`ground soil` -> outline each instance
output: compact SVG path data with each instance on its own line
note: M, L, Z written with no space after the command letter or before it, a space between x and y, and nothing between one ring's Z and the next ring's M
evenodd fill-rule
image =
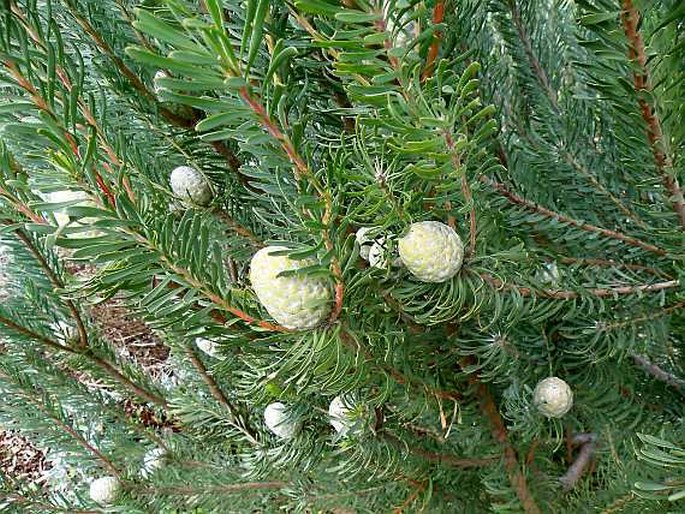
M0 431L0 474L11 482L34 483L40 483L44 474L51 466L50 462L45 458L45 451L34 446L29 440L15 432L11 431Z
M118 349L140 364L152 376L156 376L169 355L169 347L163 344L155 334L140 320L136 318L124 304L122 300L116 298L92 307L91 314L95 323L99 328L104 338Z

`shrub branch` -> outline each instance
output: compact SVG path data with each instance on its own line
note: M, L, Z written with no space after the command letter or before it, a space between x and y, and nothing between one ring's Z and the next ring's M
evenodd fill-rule
M668 252L656 246L631 236L612 230L592 225L546 208L530 200L528 200L514 193L503 184L483 175L479 180L483 183L499 193L510 202L531 211L581 230L601 235L608 238L617 240L634 247L638 247L661 256L666 256Z
M665 370L651 361L644 355L633 353L631 356L636 365L643 369L648 374L656 379L681 392L685 389L685 380L684 380Z
M193 365L209 389L213 397L229 411L231 417L230 421L233 426L238 430L254 445L259 445L254 433L246 425L243 421L237 409L222 391L214 379L209 373L193 347L189 345L186 350Z
M569 467L567 471L559 480L564 490L569 491L575 486L582 476L590 463L596 447L597 436L593 433L586 433L582 434L576 434L571 440L572 445L580 445L580 449L575 459Z
M92 25L87 18L72 9L67 2L67 8L83 31L88 35L99 50L111 60L119 71L143 97L158 105L159 113L173 125L184 128L194 128L194 121L176 114L165 106L160 104L155 94L143 83L135 72L119 57L111 46ZM247 184L248 178L239 172L241 162L232 150L219 140L211 143L215 150L226 159L230 168L238 177L242 183Z
M657 167L666 188L669 193L672 206L679 218L681 226L685 230L685 198L675 175L671 158L667 153L660 120L655 108L648 100L649 96L642 93L652 91L647 63L647 57L643 40L639 29L640 13L633 4L632 0L623 0L621 17L624 31L630 44L628 51L628 58L637 64L637 68L633 73L633 83L638 96L638 102L642 116L647 126L647 135Z
M335 250L330 231L333 220L333 199L331 195L324 187L297 151L289 138L271 118L262 104L251 92L246 86L240 89L239 95L245 104L249 106L258 119L263 128L278 142L289 158L293 165L295 178L306 180L314 189L324 205L324 211L321 221L323 226L322 237L325 249L330 253L330 269L335 281L335 303L329 317L329 323L334 323L341 313L344 301L344 284L340 262L335 254Z
M520 468L515 451L508 439L507 431L505 425L487 385L479 380L475 375L469 375L469 383L476 388L482 411L486 418L490 421L492 433L495 440L504 446L504 462L510 482L520 500L526 514L540 514L542 512L536 503L528 488L525 477Z

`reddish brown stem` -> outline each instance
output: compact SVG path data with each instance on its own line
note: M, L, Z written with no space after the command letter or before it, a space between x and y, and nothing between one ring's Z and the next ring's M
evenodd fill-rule
M131 203L135 203L135 196L129 180L128 177L124 176L122 182L124 188Z
M65 285L53 270L43 255L28 235L22 229L16 229L15 233L39 264L55 289L63 289ZM67 299L63 300L76 324L79 336L79 343L82 348L86 348L89 344L88 339L88 334L82 316L73 301Z
M552 88L547 75L535 53L533 50L531 41L527 33L515 0L511 0L510 5L512 16L512 20L517 31L520 39L524 47L524 50L529 60L534 72L546 93L555 111L559 111L559 106L556 92Z
M163 408L167 407L166 401L162 398L144 389L137 385L125 376L107 361L97 356L90 349L84 352L85 356L99 367L115 380L135 393L139 397L147 401L158 405Z
M426 487L425 482L417 482L412 480L411 483L414 487L413 491L411 493L405 500L401 505L393 509L393 514L402 514L416 501L420 494L424 491Z
M102 193L106 196L109 203L112 208L116 208L116 201L114 195L109 188L105 183L101 176L98 172L95 172L95 176L96 182Z
M650 361L646 356L638 354L632 354L632 357L635 363L648 374L660 381L681 392L685 389L685 380L684 380L665 370L656 364Z
M578 258L568 257L561 257L560 262L564 264L609 267L625 268L626 269L638 271L644 271L655 275L659 275L665 278L672 278L672 276L665 273L652 267L639 264L624 263L611 259Z
M90 360L103 370L111 377L126 387L130 389L142 399L166 408L166 403L163 398L155 395L138 386L122 374L113 366L108 362L95 355L89 348L83 354ZM88 345L88 338L81 318L77 310L74 316L80 335L80 341L81 349L77 350L68 346L63 345L23 327L7 319L0 317L0 322L14 330L57 350L63 351L69 353L81 353ZM58 281L50 269L50 273L46 272L51 281L59 287L60 282ZM70 310L76 309L70 301L71 305Z
M385 19L381 18L376 22L375 27L378 32L382 33L387 30L387 24ZM397 57L392 55L388 54L388 60L393 68L396 70L398 70L400 66L400 62ZM393 44L390 38L386 38L384 41L384 47L386 50L390 50L393 48Z
M70 426L57 417L52 415L45 409L38 407L41 410L52 419L55 424L61 428L77 441L81 445L99 459L105 467L113 474L118 477L120 477L120 472L114 465L111 460L96 448L89 443L85 438Z
M240 97L253 111L266 131L279 142L281 146L295 167L295 176L298 180L304 178L312 179L309 169L307 165L297 152L289 139L272 120L263 105L252 95L247 87L242 87L239 92ZM313 184L316 190L321 193L320 190L321 186Z
M40 394L36 391L32 394L28 394L23 390L21 396L25 398L27 402L34 406L38 410L47 417L58 427L75 440L78 444L98 458L107 469L113 474L119 478L120 472L114 465L111 460L96 448L89 443L84 437L43 405L40 401ZM6 380L15 381L12 377L1 371L0 376Z
M679 286L679 280L673 280L649 284L645 284L630 286L623 286L608 288L592 288L586 289L581 293L575 291L563 290L534 290L530 288L513 284L508 284L493 276L487 273L479 273L479 276L486 282L496 289L515 290L522 296L527 297L536 296L548 298L564 300L576 298L582 294L586 294L597 297L608 297L616 295L624 295L629 294L660 291L675 288Z
M0 197L2 198L14 208L17 212L22 214L35 223L41 225L45 225L47 221L37 214L32 211L7 190L0 186ZM9 224L13 223L10 220Z
M289 332L290 330L279 325L257 319L238 309L233 307L220 297L212 292L207 290L205 286L191 277L186 270L173 266L163 259L171 271L184 278L182 282L198 289L205 296L222 309L233 314L249 324L253 324L267 330L279 332ZM219 309L213 309L208 313L212 318L220 324L224 325L230 321ZM170 282L168 286L171 289L176 289L183 286L180 283ZM196 303L193 308L200 309L202 307ZM149 248L153 248L150 244L144 243ZM244 335L249 339L251 335ZM144 241L141 237L138 242Z
M37 90L20 71L19 68L13 60L7 58L0 61L4 68L8 70L18 86L28 93L34 105L41 111L50 117L54 121L58 123L60 120L47 103L40 95ZM79 154L78 145L72 134L63 129L62 134L69 145L72 151L75 155Z
M99 514L103 513L100 509L96 510L77 510L69 509L68 511L55 505L31 498L27 498L17 493L12 493L5 497L9 505L23 505L26 507L25 512L34 512L36 507L42 511L52 514L60 513L77 514Z
M55 119L57 119L44 101L38 94L34 87L25 79L13 62L7 61L3 63L12 73L18 84L30 94L35 105L42 110ZM265 329L275 331L288 331L283 327L268 322L258 320L242 311L229 305L215 294L209 298L221 305L229 312L249 323L255 324ZM108 198L112 206L115 201L111 192L104 183L101 176L96 173L96 181L103 192ZM24 208L22 211L22 205L17 205L18 210L25 213L35 221L39 223L45 223L43 220ZM95 120L87 109L84 114L91 124L95 124ZM108 153L115 163L116 157L110 147ZM211 314L218 320L225 319L215 313ZM65 87L69 88L72 86L65 77ZM78 147L74 149L75 154L78 155ZM71 137L68 132L64 131L64 135ZM40 39L35 41L40 44ZM69 141L73 141L72 137Z
M473 207L473 198L470 186L465 175L463 175L461 179L461 188L467 203L472 205L469 211L469 238L470 242L469 249L469 255L474 257L476 250L476 236L477 226L475 205Z
M442 31L436 31L433 36L433 41L432 41L427 54L425 66L421 78L422 82L426 80L432 75L439 52L440 46L442 39ZM434 6L432 17L432 23L435 25L442 23L445 11L445 4L444 0L437 0Z
M525 477L520 468L515 450L508 440L507 431L503 420L500 415L494 400L486 384L482 383L475 375L469 375L469 383L476 389L483 413L490 422L493 436L504 448L504 461L511 484L523 506L524 510L527 514L541 514L541 510L536 503L528 488Z
M471 205L469 213L469 255L475 255L476 248L477 222L475 206L473 204L473 197L469 183L464 169L461 179L461 187L466 203ZM452 135L448 131L444 131L444 136L447 147L450 149L452 163L456 171L459 171L461 167L461 159L456 149Z
M511 0L511 5L512 19L516 28L528 59L539 82L545 91L550 102L555 111L559 112L560 108L556 92L552 87L547 74L541 64L532 47L531 41L527 33L515 0ZM568 152L564 152L564 156L565 160L586 178L595 187L604 194L627 216L643 228L646 228L646 224L642 221L603 185L587 170L576 161ZM529 142L533 143L528 137Z
M13 61L0 61L7 68L17 84L28 93L34 105L40 110L49 116L55 121L59 122L59 118L50 108L43 98L39 95L37 90L24 76ZM61 126L63 136L69 145L74 155L80 158L80 153L78 145L74 136ZM114 196L103 180L99 173L95 172L96 182L101 191L105 194L112 205L114 205ZM118 162L116 156L111 148L105 142L97 125L94 125L99 135L100 141L113 162ZM82 109L82 113L89 123L96 123L86 106L80 101L79 105ZM14 205L18 210L30 217L35 221L42 223L42 218L37 218L33 215L28 214L28 210L23 206L19 205ZM65 86L70 90L72 85L60 70L57 75L62 79ZM36 43L40 43L39 39Z
M304 179L312 186L324 205L324 213L321 220L323 226L322 237L325 249L331 253L330 269L335 281L335 303L329 318L329 323L333 324L338 318L344 305L344 282L342 276L342 270L338 259L334 252L335 249L330 234L330 226L333 220L333 200L329 192L325 190L304 160L299 154L286 134L273 121L260 101L252 95L248 87L242 87L239 92L239 96L252 110L265 130L278 141L294 166L294 173L296 180Z
M418 390L422 390L437 398L457 401L462 399L462 395L458 392L446 391L435 388L418 380L406 376L401 372L395 368L385 363L377 363L372 353L364 346L344 327L340 332L340 338L343 343L354 352L358 351L370 362L377 368L387 373L394 381L400 385L412 387Z
M492 464L498 460L498 457L484 458L461 458L450 455L432 452L418 448L410 448L411 453L426 460L450 467L460 468L460 469L484 467Z
M157 104L158 102L156 96L148 89L135 72L128 67L124 61L120 58L109 44L90 23L86 18L69 8L67 8L83 31L92 39L95 44L115 65L120 72L131 84L139 93L149 100ZM239 173L240 161L237 157L226 145L219 141L216 141L211 143L215 150L227 160L229 167L232 171L237 173L239 178L243 183L247 184L247 177ZM181 127L190 128L194 126L193 120L182 117L160 104L159 112L165 119L174 125Z
M657 167L666 188L669 193L673 208L679 218L681 226L685 230L685 198L673 170L673 163L667 153L660 120L653 105L648 101L649 96L642 93L648 93L652 91L647 63L647 58L643 39L639 30L640 13L633 4L632 0L623 0L621 18L624 30L630 44L628 51L628 57L638 65L633 74L633 83L638 96L638 101L642 115L647 127L647 135Z
M664 307L657 311L657 312L620 321L612 322L613 323L598 322L596 330L605 332L632 325L638 325L642 323L663 317L674 311L679 311L685 307L685 301Z
M224 211L220 210L216 210L215 213L233 232L249 240L256 248L262 248L265 244L250 230L239 223Z
M84 103L82 99L78 99L78 103L81 113L86 121L95 128L97 134L100 140L101 145L110 158L113 163L118 166L120 163L116 154L106 141L104 134L96 122L88 106ZM11 8L13 15L21 21L27 33L35 44L43 51L47 51L47 46L45 42L37 32L32 27L24 14L16 3L11 2ZM73 87L67 72L59 65L55 69L55 73L68 92L72 91ZM78 156L78 149L72 143L72 149ZM44 110L49 111L47 104L43 101L45 108ZM53 118L57 119L53 112L51 114ZM62 131L68 134L67 130Z
M166 403L164 399L140 387L126 377L108 362L95 355L89 347L89 337L82 317L76 305L70 300L63 300L76 324L79 335L78 349L73 348L59 343L32 331L4 317L0 317L0 322L12 329L57 350L69 353L78 353L83 355L103 370L111 377L143 399L166 408ZM14 232L38 262L52 285L57 289L63 289L64 285L60 278L54 272L47 261L30 239L22 230L18 229Z
M249 324L255 325L266 330L278 332L289 332L290 330L280 325L269 322L268 321L260 320L235 307L229 305L221 298L219 296L209 292L205 293L211 301L220 305L227 311Z
M503 184L496 181L488 177L482 176L480 181L496 191L512 203L520 206L554 220L585 231L594 233L623 242L631 246L638 247L661 256L667 256L666 251L651 244L642 241L634 237L623 234L619 232L596 226L576 220L570 217L556 212L539 205L516 194L510 190Z
M618 198L599 181L587 168L577 161L571 153L567 152L563 152L564 160L579 173L584 177L599 191L603 194L625 215L643 229L649 230L648 225L643 221Z
M283 332L290 332L290 330L280 325L258 319L231 305L225 300L216 294L206 289L206 287L188 274L186 270L179 268L165 260L171 271L181 276L191 286L199 290L211 301L218 306L249 324L255 325L270 331Z
M572 436L570 428L567 425L564 430L564 440L566 448L566 463L569 464L573 461L573 449Z
M192 363L216 400L229 411L231 424L247 438L253 445L257 445L258 442L253 432L244 424L238 411L236 408L219 387L215 380L209 373L195 350L192 346L188 346L186 349Z
M134 73L114 51L109 44L84 16L72 9L67 1L66 7L82 30L92 39L95 44L115 65L131 84L137 92L150 100L155 101L155 97L142 82L136 73Z
M0 323L17 333L39 342L56 350L63 351L69 353L78 353L75 349L61 344L37 333L27 328L22 326L7 318L0 316Z
M491 465L499 459L499 457L469 458L464 458L446 454L434 452L420 448L414 444L408 446L392 434L384 431L383 437L389 442L395 446L407 449L411 454L424 460L449 467L461 469L484 467Z

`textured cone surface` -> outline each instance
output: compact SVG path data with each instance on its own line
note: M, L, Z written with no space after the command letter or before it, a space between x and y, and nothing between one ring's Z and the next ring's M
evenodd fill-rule
M212 198L212 191L209 183L202 173L195 169L187 166L180 166L173 170L170 177L170 183L173 193L181 199L203 206L209 204Z
M359 254L361 258L368 261L370 250L377 238L381 237L379 227L362 227L356 231L355 237L356 241L359 246Z
M203 352L209 356L224 361L225 357L219 353L218 344L214 341L205 338L199 337L195 339L196 346Z
M549 377L539 382L536 387L534 393L534 403L539 412L548 417L561 417L567 413L571 408L573 403L573 394L569 385L564 381L557 377Z
M352 409L342 396L336 396L330 403L328 412L329 414L330 423L339 434L344 435L351 429L354 423L349 417L349 415L352 411Z
M141 475L146 478L153 474L156 471L160 469L164 466L166 455L166 451L161 448L154 448L147 451L143 458L143 465L141 469Z
M462 241L453 229L443 223L434 221L416 222L411 225L407 234L400 239L398 243L400 258L409 271L418 279L424 282L439 283L450 279L458 272L462 265L464 250Z
M254 290L260 302L277 322L287 328L294 329L307 329L315 327L322 322L330 311L331 291L326 281L319 278L314 278L302 275L298 276L278 276L281 272L299 269L313 264L312 260L294 260L285 255L272 255L273 252L284 251L288 248L277 246L271 246L259 250L253 257L251 262L250 279Z
M268 405L264 411L264 421L269 430L281 439L290 439L296 435L300 428L299 423L292 421L289 417L287 406L280 402L275 402Z
M106 476L94 480L90 485L89 493L92 500L102 505L112 504L117 498L120 488L120 482L116 477Z

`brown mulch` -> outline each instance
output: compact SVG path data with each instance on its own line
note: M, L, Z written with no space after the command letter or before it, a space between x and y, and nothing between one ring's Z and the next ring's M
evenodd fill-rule
M40 482L46 471L52 467L52 464L45 458L46 452L36 447L27 439L13 431L0 431L0 469L10 480L18 482L31 483Z
M159 340L145 323L136 317L126 306L122 298L115 296L115 297L90 307L89 311L93 321L105 339L121 352L122 356L133 359L154 377L158 372L158 367L168 359L170 349ZM97 272L97 268L91 264L67 260L66 265L68 272L78 279L86 281Z
M163 363L167 360L170 350L168 346L164 345L145 323L135 317L119 298L115 298L92 307L90 311L95 323L100 329L104 338L118 349L136 361L154 377L158 374Z
M169 374L167 359L170 353L170 348L162 343L160 339L153 333L147 325L130 312L121 299L115 298L91 307L90 312L93 320L100 330L103 337L114 346L124 358L136 361L151 378L158 378L163 374ZM158 428L174 428L173 423L154 409L133 399L129 398L124 400L119 404L126 415L147 427Z
M113 345L124 358L136 360L153 378L163 371L170 349L161 342L144 323L131 314L118 298L92 307L90 311L93 321L104 338ZM8 478L11 482L24 483L40 486L46 473L53 465L45 458L46 452L37 448L28 440L15 432L0 430L0 473ZM144 405L140 405L131 400L122 400L122 408L127 415L135 418L146 426L160 428L170 424L159 419L152 409ZM75 377L83 383L89 383L90 377ZM0 351L3 344L0 340ZM96 387L94 382L91 386Z

